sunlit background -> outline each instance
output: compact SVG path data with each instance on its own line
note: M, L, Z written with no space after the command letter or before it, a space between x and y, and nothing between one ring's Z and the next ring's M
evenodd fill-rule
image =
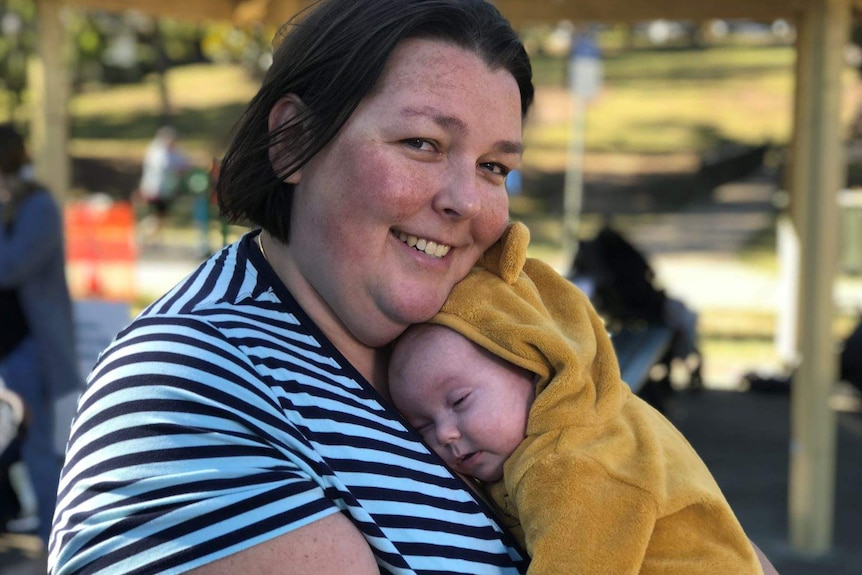
M519 180L511 189L511 215L532 229L531 255L550 261L563 275L572 271L573 250L593 236L603 222L609 222L646 256L656 273L657 286L696 312L706 389L748 391L753 378L788 378L793 355L784 348L787 296L783 288L781 221L786 217L786 177L793 116L796 30L792 22L719 20L692 22L655 20L626 25L575 25L565 22L519 29L533 62L537 99L525 126L526 151ZM71 81L68 153L71 159L71 189L66 196L69 282L78 301L101 298L126 305L122 314L134 314L194 268L202 258L239 237L246 229L223 222L210 198L212 182L187 181L159 241L144 241L138 227L146 209L135 200L144 150L160 126L175 126L181 145L205 179L224 152L234 126L270 64L274 27L162 19L135 12L106 12L67 8L61 14L67 34L63 55ZM834 335L837 346L858 323L862 309L862 183L862 27L856 25L845 52L841 117L847 152L847 188L842 192L839 273L835 287ZM31 0L0 0L0 121L11 121L27 134L35 111L28 78L36 52L37 13ZM572 41L587 33L597 48L597 84L588 97L572 92ZM835 401L836 410L860 412L859 392L848 387ZM670 378L675 388L686 389L690 373L685 365L675 365ZM565 215L576 213L574 245L567 244ZM576 211L567 213L573 178L578 181ZM87 219L93 206L103 220Z

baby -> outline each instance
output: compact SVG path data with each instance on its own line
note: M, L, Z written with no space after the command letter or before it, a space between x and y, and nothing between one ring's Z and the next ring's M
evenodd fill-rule
M443 308L429 323L413 326L396 342L390 366L390 390L393 401L430 447L455 471L478 479L512 531L532 558L530 575L570 573L586 574L739 575L763 573L754 549L704 463L670 422L633 394L621 379L613 348L602 321L584 294L543 262L525 258L529 235L526 227L515 222L452 293Z

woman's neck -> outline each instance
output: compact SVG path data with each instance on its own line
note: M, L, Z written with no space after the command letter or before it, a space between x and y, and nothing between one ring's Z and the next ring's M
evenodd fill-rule
M258 244L263 255L287 289L315 324L330 341L371 385L388 400L388 365L389 353L387 348L377 348L368 346L354 337L316 290L305 280L290 254L288 247L278 243L266 232L262 231L258 237Z

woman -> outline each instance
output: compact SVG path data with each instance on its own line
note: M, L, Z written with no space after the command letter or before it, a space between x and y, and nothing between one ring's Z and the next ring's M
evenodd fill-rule
M23 460L33 481L37 498L38 515L33 522L37 534L47 543L50 530L62 460L55 446L55 408L57 400L71 393L78 393L82 387L75 353L72 308L65 276L63 225L61 213L49 191L21 175L28 162L23 138L10 124L2 124L0 128L0 315L3 319L3 335L0 345L0 380L22 397L27 409L28 431L22 446Z
M504 534L486 505L423 444L389 404L386 376L387 345L409 324L430 318L484 250L500 236L507 222L506 174L520 163L522 120L533 98L530 65L523 47L504 18L485 0L325 0L288 27L263 86L244 116L222 166L218 195L224 214L262 227L211 258L176 288L146 309L102 356L79 403L59 492L49 563L53 573L272 573L516 573L524 570L523 553Z

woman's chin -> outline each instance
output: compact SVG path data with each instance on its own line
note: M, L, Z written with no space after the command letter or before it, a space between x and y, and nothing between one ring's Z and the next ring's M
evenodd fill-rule
M436 315L442 307L451 288L447 289L441 289L434 291L426 290L417 290L411 294L404 294L399 305L400 311L399 315L407 325L417 323L426 322Z

